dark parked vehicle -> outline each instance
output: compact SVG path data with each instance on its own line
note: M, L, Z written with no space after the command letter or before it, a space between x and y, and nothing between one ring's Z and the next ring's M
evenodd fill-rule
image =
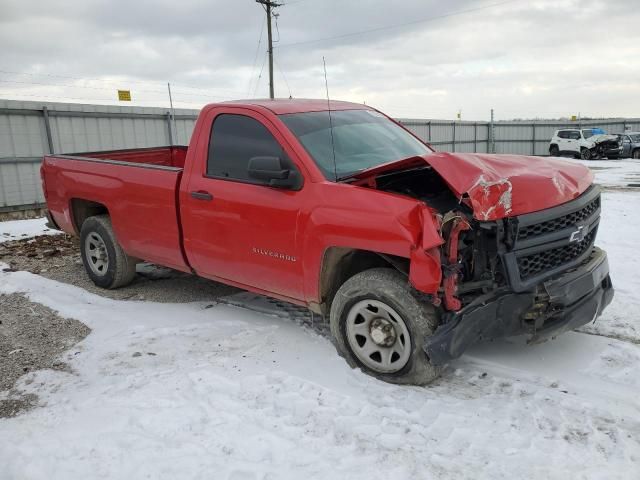
M631 158L640 159L640 132L625 132L627 133L617 134L621 145L623 149L622 152L621 157L626 158Z

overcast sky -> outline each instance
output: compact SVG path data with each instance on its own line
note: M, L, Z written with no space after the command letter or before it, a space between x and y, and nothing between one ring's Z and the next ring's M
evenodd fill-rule
M493 107L498 119L571 116L640 116L640 2L636 0L514 0L283 0L277 11L275 87L277 97L325 97L322 57L326 58L331 98L368 103L398 118L453 118L460 109L464 120L487 120ZM254 0L0 0L0 98L117 104L117 88L132 90L133 105L167 107L166 83L171 81L176 106L194 108L220 100L268 96L265 13Z

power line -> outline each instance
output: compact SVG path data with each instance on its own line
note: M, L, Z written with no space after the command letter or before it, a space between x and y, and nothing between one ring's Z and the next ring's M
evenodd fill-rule
M32 94L9 92L0 92L0 95L15 96L23 97L42 98L48 98L53 99L57 101L61 99L74 100L79 100L90 103L96 101L115 102L119 102L113 98L88 98L84 97L62 96L57 96L36 94ZM157 104L158 100L136 100L135 103L148 103L152 102ZM180 102L183 103L195 103L193 102Z
M259 39L257 44L253 62L251 69L248 86L247 87L247 95L249 95L251 91L251 85L253 82L253 77L256 66L258 56L264 30L265 22L262 20L261 25Z
M279 63L276 60L275 63L283 78L287 87L287 89L289 93L289 98L292 98L292 95L289 83L285 74Z
M4 92L0 91L0 96L13 97L21 97L12 99L17 100L23 97L27 97L40 100L45 99L49 99L49 101L74 100L89 104L95 104L95 102L108 102L109 105L113 105L122 106L123 103L113 98L93 98L58 95L50 95L34 94L11 92ZM164 108L158 105L162 101L149 99L150 100L134 100L132 104L146 104L151 107ZM182 104L195 105L200 108L207 102L199 102L183 100L176 100L176 103Z
M38 82L32 82L0 79L0 83L5 83L23 85L32 85L52 87L88 89L94 90L113 91L113 88L103 87L97 87L82 85L76 85L62 84ZM176 91L172 92L184 96L205 97L219 99L228 98L221 95L210 95L199 93ZM135 89L136 92L143 93L151 93L166 94L166 91L160 90Z
M254 99L255 98L261 77L263 72L267 57L267 53L265 53L265 54L260 72L258 76L253 94Z
M112 80L97 78L81 77L55 74L43 73L20 72L5 70L0 70L0 74L21 75L36 77L43 77L68 79L91 82L100 82L115 85L129 84L130 85L144 85L144 84L164 87L165 83L164 82L148 80L131 80L127 79L119 80ZM180 82L178 83L172 82L173 85L178 85L182 88L185 88L195 90L212 92L213 90ZM243 92L236 90L218 89L222 92L238 94Z
M404 27L406 26L429 22L437 20L451 17L475 12L508 4L520 1L521 0L505 0L503 1L494 3L478 7L471 8L449 13L425 18L408 22L400 23L347 33L333 36L278 45L277 48L281 48L295 46L304 45L339 39L352 37L380 31Z

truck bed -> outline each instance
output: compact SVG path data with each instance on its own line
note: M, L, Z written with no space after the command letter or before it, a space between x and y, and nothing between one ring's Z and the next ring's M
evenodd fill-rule
M183 169L187 152L187 146L165 146L161 147L126 149L107 151L76 153L63 156L67 157L80 157L94 159L151 165L174 167Z
M134 257L185 271L190 271L183 254L181 234L179 226L178 192L187 149L183 147L160 147L152 148L120 150L105 152L93 152L69 155L48 155L44 157L41 172L44 191L51 217L60 229L72 235L79 235L83 219L88 215L103 212L109 214L118 240L125 252Z

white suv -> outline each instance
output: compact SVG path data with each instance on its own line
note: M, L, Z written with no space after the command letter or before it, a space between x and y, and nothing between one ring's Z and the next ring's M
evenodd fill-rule
M570 155L587 160L605 157L609 159L618 158L622 152L622 147L617 136L605 134L601 129L562 129L555 132L550 142L549 149L550 156Z

